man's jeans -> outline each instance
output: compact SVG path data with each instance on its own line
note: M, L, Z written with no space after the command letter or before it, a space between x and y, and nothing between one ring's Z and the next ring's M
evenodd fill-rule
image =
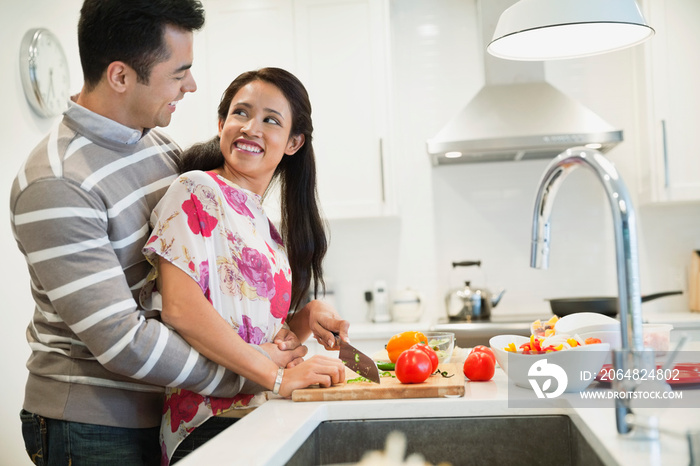
M26 450L33 463L38 466L94 466L160 465L161 452L159 444L159 427L143 429L131 429L80 423L45 418L22 410L20 414Z

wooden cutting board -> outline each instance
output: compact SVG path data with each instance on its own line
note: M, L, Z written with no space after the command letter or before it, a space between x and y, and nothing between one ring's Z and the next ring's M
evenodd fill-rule
M431 375L425 382L418 384L403 384L394 377L382 377L379 384L369 382L345 383L326 388L316 386L292 391L292 400L300 402L315 401L360 400L383 399L420 398L429 398L451 396L464 396L465 390L465 381L461 364L440 364L439 369L448 373L452 377L444 377L439 374ZM358 377L356 373L346 368L346 380Z

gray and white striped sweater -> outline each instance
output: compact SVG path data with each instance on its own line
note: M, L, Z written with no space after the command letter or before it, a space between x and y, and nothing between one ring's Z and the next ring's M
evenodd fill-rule
M150 267L140 251L149 235L149 219L151 211L176 176L176 162L180 148L161 132L153 129L144 135L72 103L63 118L34 150L21 168L12 186L10 204L12 227L19 249L25 255L30 274L32 294L36 305L26 334L32 353L27 364L29 372L23 409L51 418L122 427L150 427L160 425L164 386L174 386L216 396L232 396L241 391L252 393L262 389L202 357L178 335L160 322L156 313L143 311L137 304L139 291Z

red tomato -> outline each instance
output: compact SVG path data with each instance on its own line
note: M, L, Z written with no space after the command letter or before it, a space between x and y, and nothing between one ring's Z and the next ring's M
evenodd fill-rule
M425 352L429 356L432 365L432 369L431 373L434 373L437 369L439 364L439 360L436 352L431 347L424 343L415 344L412 348L417 348Z
M473 381L486 381L491 380L495 372L495 364L489 355L483 352L471 352L466 358L463 369L464 375L469 379Z
M425 381L432 373L432 364L429 356L422 350L418 348L410 348L399 355L396 363L395 374L399 381L406 384L413 383L420 383Z
M493 353L492 349L486 346L482 345L478 345L473 348L471 352L482 352L490 356L494 363L496 362L495 354Z

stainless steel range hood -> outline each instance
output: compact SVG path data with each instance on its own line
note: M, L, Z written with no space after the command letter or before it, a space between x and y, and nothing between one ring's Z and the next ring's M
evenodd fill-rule
M465 163L477 163L552 158L572 146L591 145L604 153L623 140L622 131L616 129L586 107L545 81L544 62L523 62L504 60L490 56L485 50L485 46L491 39L500 13L513 4L515 0L480 0L479 4L484 55L485 85L466 106L433 137L427 141L427 150L434 165Z

